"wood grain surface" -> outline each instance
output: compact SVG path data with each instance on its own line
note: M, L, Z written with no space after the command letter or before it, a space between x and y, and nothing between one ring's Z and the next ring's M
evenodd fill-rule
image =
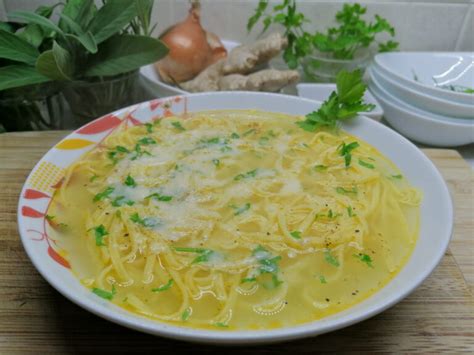
M223 352L227 354L315 353L320 352L398 352L447 353L474 352L474 214L473 171L455 151L430 149L424 151L438 167L448 183L455 205L455 226L453 238L449 249L441 263L429 278L414 292L396 306L366 321L338 331L312 338L272 345L231 347L208 346L175 341L136 332L106 321L76 306L56 291L37 273L23 250L17 230L16 211L19 192L29 172L42 155L68 132L29 132L0 134L0 354L25 353L57 353L150 352L163 354L179 352L185 354Z

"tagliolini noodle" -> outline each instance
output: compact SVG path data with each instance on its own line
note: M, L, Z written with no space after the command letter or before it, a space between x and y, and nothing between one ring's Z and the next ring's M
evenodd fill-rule
M156 320L190 327L229 330L267 329L313 321L345 309L369 297L394 277L403 266L414 248L418 234L420 192L411 186L392 163L372 146L343 131L310 133L294 124L300 117L253 111L210 111L193 114L186 119L171 117L142 126L119 129L68 169L63 185L55 196L48 213L74 271L85 285L98 295L131 311Z

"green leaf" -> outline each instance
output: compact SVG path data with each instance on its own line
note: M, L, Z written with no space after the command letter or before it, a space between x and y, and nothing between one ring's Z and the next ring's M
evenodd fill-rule
M34 65L38 56L39 56L39 51L32 45L25 40L12 33L0 29L0 58L3 58Z
M361 159L358 160L359 165L360 165L369 169L373 169L376 167L373 164L366 162Z
M38 14L26 11L15 11L7 14L10 19L15 19L20 20L27 23L33 23L58 33L59 34L64 35L63 31L51 21L47 18Z
M191 310L189 307L185 309L181 316L182 321L186 321L188 320L190 315L191 315Z
M137 15L136 7L133 0L109 0L97 11L90 24L88 30L90 30L94 36L98 45L113 36L117 34Z
M320 277L319 275L319 279L321 283L322 284L326 284L327 282L324 276L322 274Z
M359 102L362 98L366 89L366 85L362 81L362 71L358 69L352 72L349 72L345 70L340 71L337 75L336 79L337 91L340 103L345 103L350 104Z
M162 292L167 290L171 288L174 282L174 280L173 279L169 279L169 281L165 284L157 288L153 288L152 291L153 292Z
M11 32L11 33L15 32L15 29L10 23L6 22L0 22L0 30L6 31L7 32Z
M49 78L37 72L36 68L23 64L17 65L9 65L11 66L0 67L0 91L3 90L18 87L46 82L51 80Z
M111 38L99 46L99 50L97 54L91 57L90 66L86 71L85 76L111 76L127 72L138 69L142 66L155 62L163 57L168 53L168 49L162 42L157 39L144 36L139 36L123 34L115 36Z
M239 181L243 179L251 178L256 177L258 170L259 169L254 169L250 171L247 171L249 172L239 174L234 177L234 181Z
M299 231L294 231L290 232L290 234L293 238L297 239L301 239L301 232Z
M373 268L372 260L370 256L366 254L358 253L360 254L354 254L353 256L360 260L362 262L366 264L371 268Z
M127 186L131 187L135 187L137 186L135 180L129 175L128 175L125 180L124 183Z
M249 203L247 203L242 206L241 207L233 205L229 206L235 210L234 215L237 216L247 211L251 208L251 204Z
M67 16L74 21L83 29L87 28L90 22L97 11L97 9L94 3L94 0L68 0L65 5L63 9L62 14ZM70 32L71 30L67 23L61 18L59 22L59 27L66 32Z
M168 195L163 195L159 193L153 193L153 194L146 196L145 199L152 198L159 201L167 202L171 201L173 197Z
M97 202L102 200L106 198L115 190L114 187L108 186L106 189L99 193L94 196L93 201L93 202Z
M100 297L111 301L116 293L115 287L113 285L111 292L98 288L94 288L93 287L92 292Z
M179 121L175 121L171 123L173 127L181 131L184 131L185 129Z
M328 249L326 249L324 253L324 255L325 261L334 266L337 267L340 265L339 261L332 255L330 250Z
M43 52L38 58L36 63L36 67L39 72L44 75L52 79L57 80L72 80L74 68L72 58L69 52L61 47L56 41L53 41L53 49Z
M104 237L109 234L104 225L103 226L102 224L98 226L93 228L95 236L96 246L105 246L105 244L103 240Z
M72 34L65 35L69 37L73 37L79 41L87 51L93 54L97 52L97 44L91 32L90 31L86 33L83 31L79 24L78 24L73 20L69 17L67 15L61 14L61 18L71 29L76 35L70 35Z
M160 225L160 222L155 218L151 217L147 217L141 218L138 213L134 212L130 217L130 220L137 224L139 224L145 227L150 228Z

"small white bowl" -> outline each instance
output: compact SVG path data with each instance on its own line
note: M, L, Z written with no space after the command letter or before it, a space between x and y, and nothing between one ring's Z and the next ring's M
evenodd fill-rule
M435 97L413 89L387 77L376 66L372 66L370 71L372 76L386 89L400 100L424 110L440 115L445 115L453 118L457 117L474 119L474 106L459 103Z
M439 98L468 105L474 106L474 94L470 94L452 91L447 89L440 88L439 85L459 85L470 88L474 88L474 52L391 52L377 54L374 58L375 66L384 74L403 85L419 92Z
M429 159L413 144L391 129L363 115L342 124L342 128L373 145L399 167L403 175L414 186L420 189L424 197L420 209L420 233L415 249L404 267L389 283L366 300L344 311L316 321L295 326L275 329L236 331L198 329L162 323L130 312L99 297L83 286L71 270L67 258L58 253L57 247L47 233L45 213L53 195L65 173L65 169L80 158L82 154L97 146L110 133L125 126L148 122L155 118L167 115L210 110L235 109L260 110L297 115L305 115L319 106L315 101L287 95L249 92L214 92L153 100L122 109L100 118L73 132L52 148L36 165L27 179L20 195L18 207L18 227L23 245L31 261L43 277L58 291L73 302L95 314L122 325L151 334L173 338L199 342L246 345L255 343L274 342L317 335L351 325L373 316L394 305L408 295L428 277L442 258L450 240L453 222L452 202L446 185L440 173Z
M332 91L336 91L336 84L309 84L303 83L296 85L298 96L305 98L314 100L319 101L323 101L328 98ZM372 118L379 121L383 115L383 111L381 107L377 101L371 93L367 90L364 95L364 100L368 103L374 104L375 106L374 110L367 112L361 112L361 116L362 115Z
M421 143L442 147L449 147L469 144L474 142L474 121L467 119L459 119L437 116L431 113L418 109L399 100L382 87L373 76L369 69L371 84L370 82L369 88L380 103L384 110L384 118L398 131L407 137Z
M184 94L188 93L188 92L179 88L174 85L168 84L162 81L155 69L154 64L150 64L140 68L141 80L144 87L147 92L154 97L164 97ZM223 45L227 50L229 52L234 48L241 44L234 41L222 40Z

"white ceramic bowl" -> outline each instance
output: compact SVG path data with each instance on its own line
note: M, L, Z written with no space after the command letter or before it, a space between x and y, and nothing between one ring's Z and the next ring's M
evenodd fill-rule
M301 84L297 84L296 87L298 96L305 98L322 102L328 98L332 91L337 91L336 84L326 83L328 84L313 84L303 83ZM375 104L375 109L369 112L364 112L360 114L378 120L382 118L383 114L383 110L370 91L366 90L364 96L364 100L368 103Z
M373 316L400 301L425 280L442 258L449 242L453 223L452 203L445 182L431 161L415 146L403 137L387 127L371 119L361 116L344 124L343 128L376 147L399 167L405 177L415 186L422 190L424 197L421 208L420 236L414 251L406 265L392 281L368 299L338 314L313 322L292 327L265 330L237 331L201 330L164 324L131 313L95 295L82 285L69 269L67 259L55 250L55 245L45 233L45 212L53 194L64 173L64 169L97 144L114 129L123 124L137 124L165 115L214 109L252 109L303 115L313 111L317 105L314 101L296 97L277 94L241 92L216 92L190 95L146 102L123 109L98 119L69 135L50 150L36 165L26 181L20 196L18 208L18 227L24 247L35 267L50 284L66 297L80 306L106 319L131 328L152 334L174 338L209 343L246 344L281 341L316 335L342 328Z
M370 72L373 77L386 89L400 100L424 110L440 115L444 115L448 117L470 118L474 120L474 106L451 101L435 97L413 89L398 82L383 74L376 66L372 66Z
M440 88L436 85L460 85L465 87L474 88L474 52L391 52L377 54L374 58L374 62L377 68L382 72L405 87L408 87L419 92L439 98L451 101L474 106L474 94L460 93L445 89Z
M153 97L162 97L178 95L189 93L173 85L168 84L162 81L155 69L154 64L150 64L140 68L141 80L143 86L148 93ZM232 49L237 46L241 44L234 41L225 40L221 40L224 46L229 53Z
M369 69L370 78L371 82L369 88L380 103L384 111L384 118L398 131L407 137L421 143L442 147L448 147L464 145L474 142L474 121L469 119L459 119L436 115L422 110L412 106L398 99L389 92L385 90L373 75Z

